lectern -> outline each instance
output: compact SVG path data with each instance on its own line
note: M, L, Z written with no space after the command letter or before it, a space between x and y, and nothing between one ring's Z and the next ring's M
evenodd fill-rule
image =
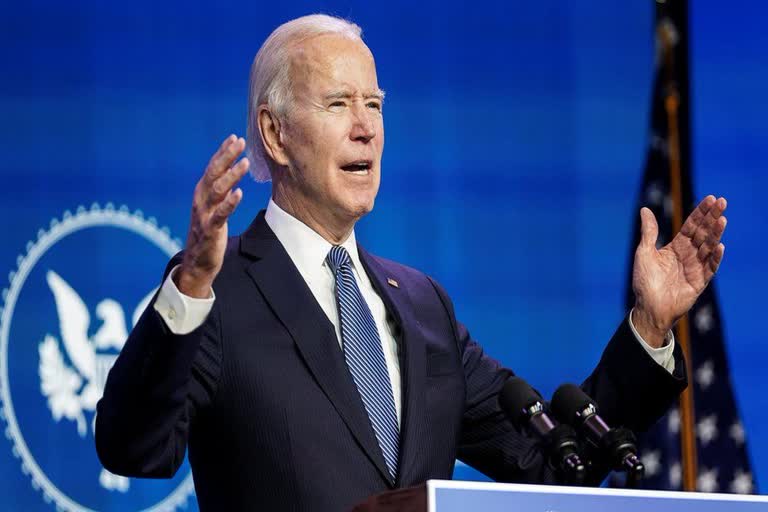
M394 491L375 496L354 508L353 512L580 512L612 511L638 512L768 512L768 496L611 489L538 485L431 480L422 486Z

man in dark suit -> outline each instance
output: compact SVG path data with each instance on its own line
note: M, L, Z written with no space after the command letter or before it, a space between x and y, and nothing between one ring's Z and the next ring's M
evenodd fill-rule
M373 58L355 25L329 16L309 16L288 22L274 31L257 54L251 73L249 116L250 157L236 161L246 142L230 135L212 158L195 190L190 229L185 250L170 262L162 288L135 327L108 378L97 416L96 443L101 461L109 471L130 476L169 477L178 469L187 447L202 510L345 510L371 494L436 478L450 478L456 456L501 481L552 482L555 478L536 442L514 428L499 410L497 397L510 372L488 356L455 317L451 300L438 284L420 272L370 254L355 243L354 223L372 209L378 188L383 145L382 92L378 87ZM709 196L691 215L680 234L666 247L656 250L657 225L650 211L643 210L643 238L636 254L634 277L637 305L614 334L596 368L582 386L598 401L608 422L639 430L651 425L686 385L685 365L668 329L694 302L722 261L725 200ZM235 186L252 161L256 178L272 177L272 199L244 234L228 239L227 220L243 195Z

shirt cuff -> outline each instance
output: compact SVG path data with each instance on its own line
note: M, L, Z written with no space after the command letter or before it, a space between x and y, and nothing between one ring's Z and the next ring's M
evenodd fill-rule
M171 332L177 335L187 334L199 327L203 324L211 310L215 299L215 294L211 288L209 298L203 299L195 298L184 295L178 289L173 278L180 265L176 265L167 276L155 301L153 307L160 315Z
M672 330L668 331L665 337L665 342L663 346L659 348L653 348L642 338L636 329L632 321L632 315L633 309L630 313L628 322L631 330L637 340L657 364L661 366L671 374L673 373L675 368L674 351L675 340Z

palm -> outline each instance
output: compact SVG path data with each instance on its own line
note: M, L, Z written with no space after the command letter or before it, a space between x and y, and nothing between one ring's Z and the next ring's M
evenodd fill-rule
M633 286L638 304L660 329L669 329L677 319L690 309L716 272L722 259L724 247L720 242L727 220L721 215L726 206L726 199L709 196L702 201L688 218L679 232L669 244L657 250L655 246L659 228L650 210L644 209L642 213L642 238L636 252L633 270Z

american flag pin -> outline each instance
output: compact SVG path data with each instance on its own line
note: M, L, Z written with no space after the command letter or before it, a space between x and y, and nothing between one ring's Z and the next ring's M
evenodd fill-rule
M397 281L391 278L387 278L387 283L392 286L396 288L399 288L399 285Z

